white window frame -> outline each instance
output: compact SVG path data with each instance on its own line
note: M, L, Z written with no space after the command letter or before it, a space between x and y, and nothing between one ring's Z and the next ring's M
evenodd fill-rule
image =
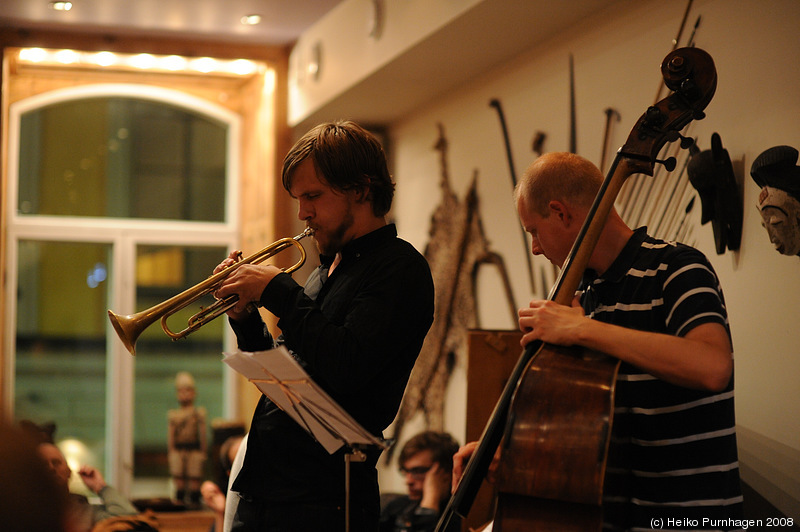
M241 119L239 115L214 103L180 91L141 84L115 83L86 85L55 90L14 102L9 108L8 163L6 205L8 234L6 260L7 284L5 307L4 342L6 381L3 385L9 420L14 414L15 379L16 297L10 296L17 293L17 251L20 240L35 240L104 243L112 245L111 284L109 291L109 307L119 314L134 313L135 301L135 269L136 249L138 245L188 245L219 246L229 249L238 247L239 228L238 205L240 175ZM17 211L19 170L20 121L23 114L35 109L70 100L119 96L150 100L182 108L221 122L228 127L226 155L227 164L225 176L226 202L223 223L98 217L19 215ZM106 325L107 388L105 455L105 477L124 493L130 493L133 479L133 457L134 375L133 358L118 339L108 321ZM223 414L227 419L234 416L237 381L232 371L223 366ZM234 344L233 334L226 328L223 348L228 351Z

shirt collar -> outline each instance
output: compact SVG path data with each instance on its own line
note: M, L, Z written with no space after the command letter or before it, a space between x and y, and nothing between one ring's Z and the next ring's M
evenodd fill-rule
M390 223L353 240L346 244L341 251L343 260L354 258L358 258L362 253L375 248L385 242L393 239L397 237L396 224ZM320 254L320 263L329 266L331 265L335 257Z
M612 282L618 281L628 272L636 257L637 253L647 236L647 228L643 226L635 230L633 234L627 242L620 253L602 277L606 280ZM597 276L596 272L592 272L587 277L592 282Z

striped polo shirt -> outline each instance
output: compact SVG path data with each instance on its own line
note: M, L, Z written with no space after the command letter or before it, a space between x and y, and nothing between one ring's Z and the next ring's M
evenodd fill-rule
M735 431L733 381L722 392L710 392L685 388L662 381L623 361L616 384L614 416L604 491L604 528L610 530L689 530L693 529L736 530L740 528L742 505ZM646 234L646 227L636 231L614 263L601 278L588 271L580 290L582 307L590 318L634 329L682 336L702 323L720 323L730 333L722 291L714 270L703 254L689 246L655 239Z

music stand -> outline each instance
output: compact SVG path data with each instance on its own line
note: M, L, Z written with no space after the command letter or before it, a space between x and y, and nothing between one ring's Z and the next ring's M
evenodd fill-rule
M346 445L345 460L345 509L346 531L350 530L350 463L364 461L366 457L359 447L374 445L386 450L387 444L367 431L343 409L320 387L310 377L283 345L275 349L251 353L239 351L224 354L223 362L245 377L275 404L291 417L331 454Z

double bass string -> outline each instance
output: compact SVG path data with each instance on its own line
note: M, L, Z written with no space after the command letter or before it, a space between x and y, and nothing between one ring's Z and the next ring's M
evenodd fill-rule
M619 204L622 206L621 215L627 223L632 216L631 209L636 207L640 193L647 176L634 176L634 177L625 184L620 194ZM693 4L693 0L688 0L676 37L672 41L672 46L671 51L676 50L685 29L686 23ZM663 90L666 86L663 79L660 78L654 102L658 102L661 98ZM693 46L692 42L700 21L699 16L689 41L689 46Z

